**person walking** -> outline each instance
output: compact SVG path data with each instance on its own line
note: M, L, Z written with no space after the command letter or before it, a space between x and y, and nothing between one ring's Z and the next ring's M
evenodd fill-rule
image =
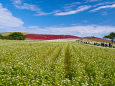
M109 45L110 49L112 46L112 44L110 42Z

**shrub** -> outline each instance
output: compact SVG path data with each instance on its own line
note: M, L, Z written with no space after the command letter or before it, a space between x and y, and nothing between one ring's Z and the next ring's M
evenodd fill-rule
M25 40L26 37L20 32L13 32L15 33L10 33L12 34L8 35L8 39L13 40Z
M3 37L0 33L0 39L3 39Z

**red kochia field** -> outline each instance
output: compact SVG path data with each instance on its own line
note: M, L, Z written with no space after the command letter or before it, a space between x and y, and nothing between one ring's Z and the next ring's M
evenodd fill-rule
M25 34L26 38L31 39L41 39L46 40L59 39L70 39L68 38L72 39L70 38L75 39L80 39L80 37L69 35L46 35L34 34L26 34L26 36Z

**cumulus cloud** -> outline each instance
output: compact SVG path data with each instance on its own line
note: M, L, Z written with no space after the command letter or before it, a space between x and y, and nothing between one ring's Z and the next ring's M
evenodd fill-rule
M92 7L87 5L86 5L84 6L79 6L76 10L72 10L67 12L61 12L54 14L57 15L61 15L59 16L64 15L69 15L78 13L86 10Z
M111 4L113 5L107 5L98 7L90 11L92 12L96 11L107 8L115 8L115 4Z
M63 35L73 35L82 37L89 36L103 37L105 35L109 34L111 32L115 32L115 26L107 26L93 25L79 26L75 25L77 26L63 27L45 27L43 28L36 26L23 27L19 28L9 28L11 29L8 28L4 29L8 32L26 32L40 34L48 34Z
M0 28L11 27L19 27L23 26L24 22L20 19L16 17L14 17L10 11L2 6L1 2L0 4Z
M94 36L101 37L105 35L106 34L110 33L111 32L115 32L115 27L113 26L107 26L93 25L88 25L86 26L77 26L63 27L48 27L42 28L35 26L33 26L27 27L28 32L30 32L40 34L56 34L61 35L59 34L70 35L74 35L83 37L84 36Z

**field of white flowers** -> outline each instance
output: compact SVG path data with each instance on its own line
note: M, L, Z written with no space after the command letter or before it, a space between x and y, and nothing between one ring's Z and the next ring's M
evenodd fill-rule
M0 43L0 86L114 86L115 84L115 49L104 48L80 44L73 42L49 42L29 41L11 41L1 40Z

